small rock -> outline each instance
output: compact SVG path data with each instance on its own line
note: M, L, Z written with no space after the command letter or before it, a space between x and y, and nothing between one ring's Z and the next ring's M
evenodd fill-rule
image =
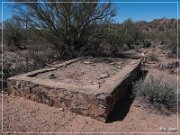
M49 79L56 79L56 78L55 74L51 74L50 76L49 74Z
M99 86L99 90L101 86L101 85L100 81L98 84Z
M105 73L103 75L102 73L99 77L99 79L103 79L109 77L109 74Z
M163 132L167 132L167 128L165 127L160 127L160 130Z
M141 107L141 105L136 104L133 106L137 107Z
M100 104L99 103L99 107L103 108L104 109L108 108L104 105Z
M89 82L92 86L94 83L93 81L89 81Z
M93 62L88 61L84 61L83 64L93 64Z
M42 123L46 123L48 121L44 120L43 119Z
M160 131L163 131L163 127L160 127Z
M177 73L177 69L172 69L168 72L171 74L173 74Z
M105 82L105 80L100 80L99 82L100 84Z
M59 111L64 111L64 109L63 108L59 108Z
M119 64L117 68L122 69L122 66L120 65Z
M108 64L112 65L115 65L117 63L113 62Z
M177 129L172 127L169 127L168 130L170 132L177 132Z
M64 79L61 77L57 79L62 80Z

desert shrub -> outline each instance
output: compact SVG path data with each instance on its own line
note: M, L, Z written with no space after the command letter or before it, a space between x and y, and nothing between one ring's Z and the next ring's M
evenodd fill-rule
M170 109L176 109L177 105L177 93L175 92L176 88L176 86L174 82L162 80L162 78L155 78L151 76L150 78L143 82L142 80L136 83L134 87L134 91L137 97L141 97L153 105L153 106L158 108L159 109L165 109L163 108Z
M4 44L3 48L5 51L12 52L16 52L18 49L19 48L13 45L8 44Z
M144 47L150 47L153 43L154 42L150 39L144 39L143 44Z
M26 56L25 55L26 59L25 60L27 64L26 64L28 68L29 71L36 69L42 68L44 67L46 62L47 62L53 57L53 53L55 53L52 48L49 47L49 44L41 43L37 43L39 42L35 43L28 48Z
M123 27L119 25L119 26L114 27L116 28L112 28L108 31L107 35L108 34L106 39L105 42L109 45L110 49L110 51L111 55L115 55L115 54L119 53L119 52L123 46L123 45L125 42L124 38L125 32L126 31L122 28Z
M41 68L43 68L48 61L51 60L54 54L54 52L50 47L49 49L48 44L43 44L39 43L38 45L37 43L30 46L29 46L28 50L20 51L16 50L16 52L7 52L7 50L4 54L4 60L0 63L3 64L3 70L1 65L1 71L3 71L3 79L1 85L2 87L2 83L5 89L6 87L6 82L7 78L8 78L15 75L23 73Z
M25 68L24 60L23 56L20 55L23 55L18 52L14 53L6 52L4 53L3 62L3 75L5 79L11 76L18 75L16 74L22 73L27 71L26 66Z
M139 24L131 19L127 19L121 24L112 24L110 25L106 34L107 34L105 39L105 43L109 45L110 51L112 56L116 56L124 50L130 49L134 49L136 47L140 45L144 38L144 36L142 32L140 30Z
M1 72L1 79L0 79L2 83L0 84L0 90L2 90L2 85L3 85L3 88L6 87L6 81L5 80L9 77L10 77L10 74L9 71L10 71L10 64L8 62L3 62L5 64L3 65L3 69L2 69L2 66L0 67L2 72ZM2 65L2 62L1 62L1 65ZM2 75L4 75L2 76ZM3 74L2 74L3 73Z
M10 65L11 67L10 63L9 63L5 61L3 63L3 78L7 78L11 75L9 75ZM1 64L2 64L2 63L1 62ZM2 67L1 66L1 68L2 68ZM2 71L2 70L1 69L1 71Z
M161 46L162 44L162 49L167 50L171 49L170 50L174 53L177 53L177 36L176 29L175 31L171 31L167 32L163 31L149 32L144 32L146 38L150 40L148 41L149 40L144 41L145 48L146 46L150 46L151 43L152 45L151 41L156 42L160 42ZM178 46L180 46L179 44Z
M115 24L101 25L102 28L103 26L103 33L107 33L99 38L98 38L90 40L82 50L82 54L94 56L110 56L114 57L119 56L122 52L123 50L132 49L140 45L144 38L144 36L140 29L139 25L137 23L130 19L126 19L122 24Z
M140 27L138 23L139 22L134 22L133 20L129 19L125 20L122 24L122 25L124 33L123 37L124 39L125 44L127 44L131 50L132 45L136 45L134 44L138 45L139 43L139 42L143 41L144 37L144 35L140 29Z
M16 61L12 60L10 61L5 59L5 60L2 61L1 64L2 65L3 63L3 69L2 66L1 66L1 72L2 70L1 75L3 75L1 79L0 79L2 83L1 82L0 87L1 85L0 90L2 90L2 84L4 89L7 87L7 81L6 83L7 78L11 77L12 76L16 75L20 73L26 72L27 71L25 67L24 69L24 65L21 63L17 63L15 67L13 63Z
M172 33L167 33L168 38L169 40L168 44L170 49L173 53L177 53L177 33L175 32L170 32ZM178 46L179 46L179 45L178 44Z
M4 41L8 46L10 48L15 46L16 47L19 49L24 49L23 45L22 47L22 42L23 42L27 40L27 36L26 32L22 27L21 21L17 19L17 18L13 16L13 18L8 20L3 23L4 24L3 27L4 31L3 35Z

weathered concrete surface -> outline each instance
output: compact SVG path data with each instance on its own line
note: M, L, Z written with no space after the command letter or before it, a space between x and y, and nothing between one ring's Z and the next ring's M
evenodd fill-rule
M8 92L13 95L20 96L24 97L31 100L47 104L50 106L60 107L64 108L65 107L69 108L72 111L82 115L91 117L104 122L106 121L108 116L112 111L118 99L122 97L128 91L128 87L130 87L132 82L136 79L139 73L141 65L141 59L135 60L129 60L129 63L120 70L113 76L105 81L101 87L97 85L91 85L79 86L71 84L67 84L49 79L36 78L36 75L39 74L52 71L67 65L72 64L76 62L81 60L82 58L74 59L52 67L34 71L24 74L12 77L8 79Z

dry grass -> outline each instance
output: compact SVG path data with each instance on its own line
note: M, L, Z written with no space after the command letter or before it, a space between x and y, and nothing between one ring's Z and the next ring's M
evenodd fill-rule
M134 91L137 97L140 97L147 101L147 102L152 104L155 107L161 110L164 109L172 110L176 110L177 106L177 101L176 84L173 82L165 80L162 79L164 78L155 78L151 76L151 77L143 82L142 80L137 82L134 87ZM179 93L178 96L180 95Z

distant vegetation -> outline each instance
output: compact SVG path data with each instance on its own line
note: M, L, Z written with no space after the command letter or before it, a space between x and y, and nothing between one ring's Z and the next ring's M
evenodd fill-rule
M70 41L63 39L59 37L56 37L58 41L57 42L59 44L57 47L55 36L54 38L54 33L47 29L28 28L24 27L23 22L14 16L13 18L4 22L4 41L7 48L12 51L17 49L22 50L26 49L30 46L37 43L46 44L48 43L51 47L55 49L59 52L59 56L63 58L71 58L85 55L100 56L115 56L119 54L124 50L133 49L140 46L143 47L149 47L156 44L160 44L165 49L171 49L172 53L176 53L177 49L177 45L176 20L172 19L167 19L166 18L167 22L161 19L155 21L149 22L135 22L131 19L126 20L120 24L116 24L111 22L99 24L93 24L93 31L91 31L87 37L80 40L81 44L79 47L70 47ZM74 38L73 40L75 34L71 35L72 34L67 34L66 37L71 38L73 42L76 42ZM92 36L91 33L96 33L97 36L95 37ZM169 26L168 21L172 26L168 30ZM72 41L72 46L76 46ZM164 26L163 29L160 29L161 26ZM156 25L160 23L162 25ZM163 22L166 22L164 25Z
M160 43L163 47L164 48L169 49L167 48L171 49L172 53L176 53L177 51L177 21L176 19L172 19L163 18L159 19L156 19L151 22L147 23L148 22L140 22L141 24L141 28L143 32L144 32L146 37L151 39L155 42L160 42ZM180 28L178 28L179 30L180 32ZM178 46L180 46L179 43Z

